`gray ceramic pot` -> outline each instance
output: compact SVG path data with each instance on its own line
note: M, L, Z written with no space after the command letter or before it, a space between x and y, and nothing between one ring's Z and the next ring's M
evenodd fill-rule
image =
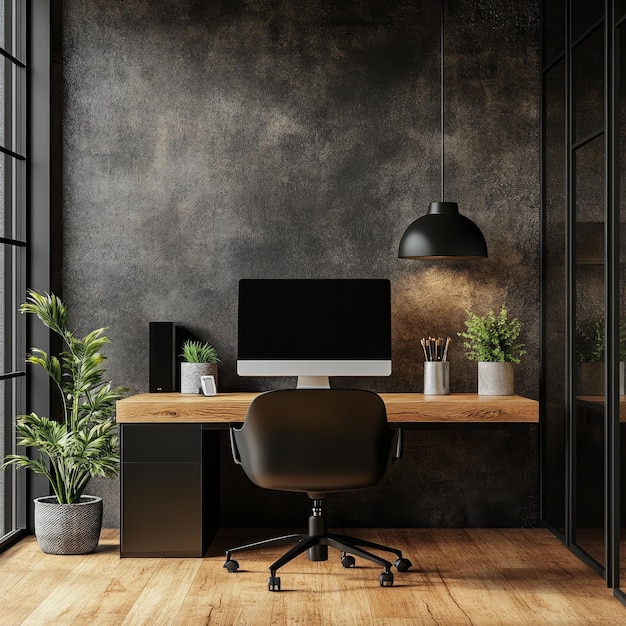
M84 554L94 552L98 545L102 522L102 515L103 509L102 498L94 496L81 496L79 503L71 504L62 504L58 503L56 496L47 496L34 499L34 521L36 538L42 551L49 554L63 555Z
M197 363L181 362L181 393L194 394L202 393L200 376L210 375L214 376L216 387L217 389L217 363Z
M514 395L514 363L510 362L478 362L478 395Z

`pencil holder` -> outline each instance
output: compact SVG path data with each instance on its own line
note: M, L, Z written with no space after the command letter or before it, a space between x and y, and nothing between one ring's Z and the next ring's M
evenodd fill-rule
M449 395L449 361L424 361L424 395Z

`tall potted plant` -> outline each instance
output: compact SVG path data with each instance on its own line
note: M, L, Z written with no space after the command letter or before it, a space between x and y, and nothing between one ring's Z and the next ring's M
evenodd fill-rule
M521 324L517 318L508 319L508 311L503 304L498 315L491 310L485 316L479 316L471 311L466 311L467 317L465 324L467 330L457 334L465 340L463 345L467 350L465 354L467 359L478 362L478 395L514 395L514 366L526 352L523 348L525 344L517 342L521 329Z
M98 544L102 520L102 498L83 494L89 480L95 476L113 478L119 473L118 433L114 415L116 401L127 391L104 380L104 356L100 350L111 341L103 334L106 328L96 329L80 339L70 330L67 308L56 295L29 290L27 300L20 308L20 313L35 314L42 323L61 338L64 347L56 356L34 347L26 361L44 369L56 385L60 396L60 412L53 419L32 413L18 416L16 423L18 445L33 449L33 455L8 454L2 468L14 465L46 476L54 495L35 499L35 532L39 545L44 552L52 554L82 554L93 552Z

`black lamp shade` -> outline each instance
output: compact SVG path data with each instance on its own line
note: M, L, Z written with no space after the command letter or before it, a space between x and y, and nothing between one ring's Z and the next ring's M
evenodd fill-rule
M399 247L398 258L415 259L465 259L484 258L488 256L485 238L476 224L471 220L460 214L457 203L451 202L431 202L427 214L414 221L404 232Z

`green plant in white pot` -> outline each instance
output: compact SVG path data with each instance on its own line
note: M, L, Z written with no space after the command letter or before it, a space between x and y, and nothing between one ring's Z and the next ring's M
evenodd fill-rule
M502 304L499 314L495 314L491 309L485 316L479 316L470 310L466 311L467 317L465 321L466 331L457 333L461 337L465 339L463 345L466 349L465 357L469 360L478 362L478 395L514 395L514 364L519 363L521 358L525 353L524 344L517 341L521 330L521 324L517 318L509 319L507 308Z
M181 357L183 360L181 363L181 393L185 393L196 394L201 393L201 376L213 376L216 389L217 387L217 364L220 360L214 347L208 343L196 340L188 340L183 343Z
M111 341L104 335L105 327L95 330L80 339L69 328L68 309L57 296L31 290L25 303L21 305L20 312L36 315L42 323L62 339L64 345L58 355L49 354L38 348L32 348L26 362L44 369L57 386L61 404L59 414L51 418L30 414L17 416L18 445L33 449L32 455L10 454L5 457L3 468L13 465L31 470L46 477L54 495L35 499L35 533L42 551L54 554L82 554L93 552L98 544L102 520L102 498L83 494L91 477L115 478L119 472L118 433L114 414L116 401L126 393L127 389L113 386L103 379L105 371L103 364L106 358L100 350Z

